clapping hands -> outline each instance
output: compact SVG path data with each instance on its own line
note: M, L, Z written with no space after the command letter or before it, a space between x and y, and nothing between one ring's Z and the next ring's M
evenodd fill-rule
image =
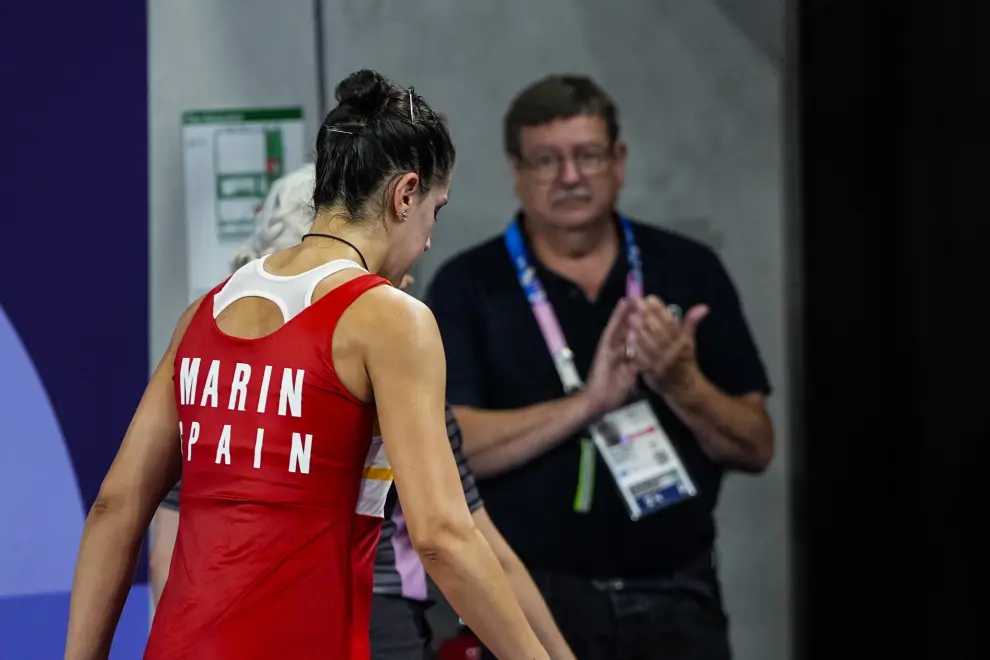
M645 383L657 393L664 394L685 383L697 372L695 341L696 329L709 312L707 305L697 305L688 310L682 322L678 320L667 306L655 295L638 300L623 298L617 305L599 342L585 388L596 414L604 414L623 406L635 384L637 376L642 376Z

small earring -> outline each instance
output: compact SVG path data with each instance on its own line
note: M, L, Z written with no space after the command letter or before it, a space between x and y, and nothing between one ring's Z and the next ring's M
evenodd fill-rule
M405 220L408 218L408 212L404 210L401 214L402 219Z

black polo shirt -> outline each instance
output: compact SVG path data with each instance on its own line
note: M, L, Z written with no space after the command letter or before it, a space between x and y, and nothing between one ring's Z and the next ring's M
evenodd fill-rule
M711 551L715 536L713 513L721 484L722 470L708 459L689 430L665 404L644 385L653 407L700 491L696 497L633 523L602 458L598 458L592 509L587 514L573 511L580 456L579 435L570 439L518 469L478 483L492 519L527 565L595 577L660 576ZM447 395L451 404L488 409L514 409L563 397L563 388L500 235L453 258L437 272L426 299L437 319L445 347L448 368ZM738 295L718 257L709 248L681 236L639 223L632 225L643 258L644 291L685 310L704 302L711 311L698 327L697 350L700 369L719 389L734 395L755 392L770 393L769 381L740 307ZM576 360L577 371L586 379L598 341L616 304L624 295L628 264L622 248L597 301L590 302L576 284L548 270L530 255Z

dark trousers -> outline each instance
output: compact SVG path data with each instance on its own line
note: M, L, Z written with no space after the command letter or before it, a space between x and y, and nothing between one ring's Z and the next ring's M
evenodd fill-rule
M593 580L537 569L532 574L564 636L579 660L731 660L727 621L722 605L719 586L712 563L706 559L669 578ZM495 657L486 651L484 657Z
M430 652L431 630L425 615L429 605L400 597L373 595L370 623L371 660L422 660L433 656Z

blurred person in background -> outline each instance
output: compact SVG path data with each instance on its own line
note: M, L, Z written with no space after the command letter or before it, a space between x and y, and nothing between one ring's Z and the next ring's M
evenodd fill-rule
M397 501L396 492L393 487L389 494L375 558L374 581L370 629L371 656L373 660L422 660L428 652L432 635L426 615L431 605L424 568L411 542L407 525ZM466 501L477 526L497 556L530 623L552 658L562 660L574 658L528 571L494 526L477 491L474 477L461 451L461 432L449 406L446 416L448 438L456 460ZM316 182L314 165L307 164L275 181L256 217L254 234L236 253L231 265L234 271L263 256L297 245L312 227L315 213L312 202ZM181 483L177 483L159 507L152 526L149 563L152 592L156 603L166 582L172 557L179 517L179 496ZM407 274L400 285L405 289L413 280Z
M188 308L148 386L85 524L72 591L66 660L106 658L152 513L181 475L183 501L171 571L156 610L145 659L368 658L374 551L393 474L414 548L427 558L431 576L464 619L506 658L549 658L520 609L494 553L476 527L468 509L445 428L443 350L433 316L423 304L392 287L428 248L439 210L445 205L456 154L448 132L422 98L367 69L350 75L336 87L337 107L326 116L318 135L314 226L299 244L248 264Z
M724 471L763 472L773 457L773 430L765 405L771 387L729 276L714 251L682 236L626 218L615 207L625 176L627 145L621 140L616 106L600 87L587 77L554 75L530 85L513 100L504 120L504 143L521 207L504 234L456 256L438 270L426 298L439 323L448 361L447 394L464 434L464 449L494 522L527 565L576 656L584 660L612 659L723 660L731 656L714 555L716 532L713 516Z

